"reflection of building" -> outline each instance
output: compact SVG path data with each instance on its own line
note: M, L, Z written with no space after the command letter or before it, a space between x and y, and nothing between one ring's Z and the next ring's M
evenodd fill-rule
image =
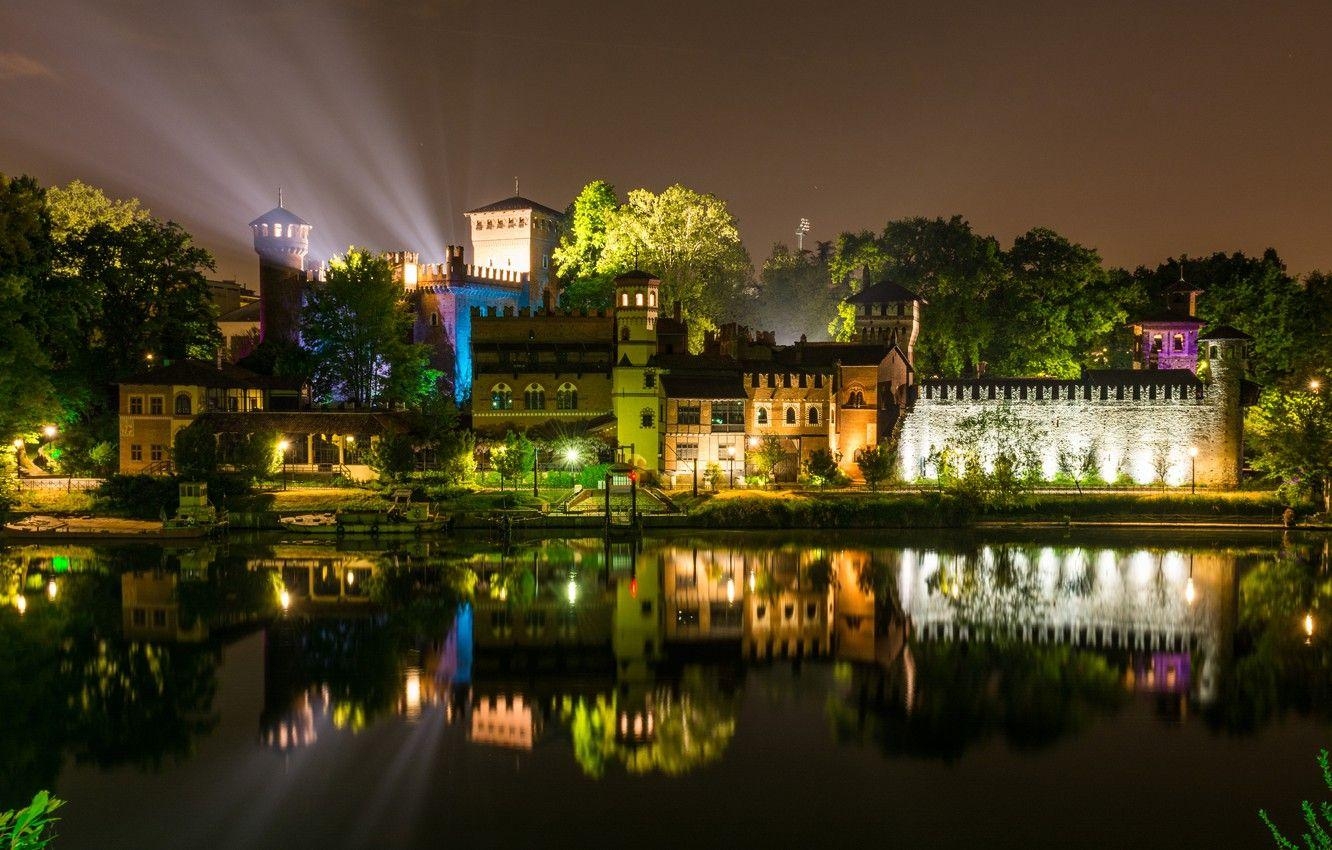
M477 696L472 702L469 738L474 743L517 749L531 750L539 734L541 724L540 717L521 694Z
M204 640L208 634L207 626L200 617L183 616L178 592L179 580L177 573L163 570L126 572L121 575L122 630L125 637L131 640L194 642Z

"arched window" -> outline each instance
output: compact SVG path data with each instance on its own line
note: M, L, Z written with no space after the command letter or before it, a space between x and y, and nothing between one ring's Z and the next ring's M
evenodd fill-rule
M769 423L769 416L767 408L760 407L756 411L756 424L763 426L767 426Z
M175 396L174 409L175 415L182 416L187 416L192 414L192 402L190 396L184 392Z
M262 236L266 237L269 236L269 228L268 224L260 224Z
M865 404L864 393L859 389L854 389L849 392L848 399L848 407L855 408L863 408Z
M429 316L429 324L433 327L438 326L439 322L439 318L437 313L431 312Z
M565 382L557 390L557 410L576 410L578 398L577 388L571 383Z
M810 407L808 411L808 424L813 425L819 425L819 409L816 407Z
M493 410L508 410L512 409L513 400L511 387L503 382L494 386L491 393L491 402Z
M793 425L797 424L797 415L796 408L792 406L788 406L785 410L785 423L788 425Z
M630 337L630 332L629 327L626 325L621 327L621 341L629 341Z
M657 292L653 291L649 293L649 305L654 307L657 306Z
M635 292L635 306L640 307L644 305L644 298L642 292Z
M626 292L621 294L621 306L629 306L629 294Z
M539 384L533 383L527 386L524 393L525 407L529 410L539 410L544 409L545 405L544 387Z
M640 413L640 421L641 427L649 428L654 426L655 418L653 411L649 408L643 408Z

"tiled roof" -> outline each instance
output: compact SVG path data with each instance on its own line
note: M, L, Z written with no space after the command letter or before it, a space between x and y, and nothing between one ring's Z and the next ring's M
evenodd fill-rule
M919 302L923 304L927 302L915 293L891 281L885 280L866 287L846 299L847 303L858 304L874 304L908 302Z
M705 399L746 399L747 395L740 372L735 373L697 374L674 373L663 375L661 379L667 397L672 398Z
M217 322L257 322L260 318L260 304L257 300L220 315Z
M119 381L123 385L173 386L200 386L213 388L260 389L299 389L303 383L298 379L292 379L261 375L236 366L224 366L220 368L207 361L185 359L143 371Z
M251 227L262 224L272 224L276 223L285 224L308 225L306 221L284 207L279 206L272 209L250 222Z
M1251 336L1229 325L1219 325L1198 337L1202 340L1240 340L1249 341L1253 339Z
M839 364L846 366L865 365L875 365L883 361L889 352L889 346L885 344L841 343L798 343L794 345L775 349L773 358L776 363L792 367L829 367Z
M408 425L399 414L382 412L298 411L287 412L275 411L233 412L212 411L197 417L216 433L250 433L269 430L287 433L383 435L405 433Z
M525 210L533 210L557 217L563 217L564 213L524 197L517 195L467 211L465 215L493 212Z

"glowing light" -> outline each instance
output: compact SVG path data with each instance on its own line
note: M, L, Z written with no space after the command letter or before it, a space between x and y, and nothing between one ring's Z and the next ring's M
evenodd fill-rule
M406 713L409 717L418 715L421 708L422 697L420 669L410 668L406 673L405 692Z
M55 600L58 594L58 586L56 581L53 579L49 581L46 589L48 598L53 601Z
M282 439L278 441L277 447L279 451L285 453L290 447L289 441L285 439Z
M14 604L19 614L22 615L26 612L27 606L27 601L24 595L20 594L15 597Z
M759 444L759 438L756 436L750 436L748 439L748 444L750 448L756 448Z
M279 601L282 608L285 611L289 610L292 600L289 592L284 587L280 592L279 597Z
M1189 577L1186 582L1185 591L1185 600L1188 605L1193 605L1196 599L1196 590L1193 577Z
M569 447L565 452L565 461L570 464L575 464L579 462L580 456L577 447Z
M734 604L736 594L735 587L735 583L733 578L728 578L726 582L726 596L728 604Z
M408 287L412 287L416 286L418 279L418 271L416 263L405 263L403 269L404 286Z
M344 443L355 444L356 440L354 435L347 435L344 439Z
M1314 620L1311 612L1306 614L1304 621L1304 631L1307 639L1311 639L1314 632Z
M754 592L756 587L756 571L751 571L748 578L748 585L750 592Z
M54 439L59 431L55 425L48 425L43 428L43 435L48 439Z
M1321 385L1320 380L1316 378L1309 381L1309 386L1310 390L1316 392L1320 389Z
M13 447L17 450L22 450L26 442L21 438L17 438L12 443Z
M636 577L632 577L629 585L630 593L632 598L637 598L638 592L638 581Z
M502 601L506 601L508 596L508 592L507 587L501 587L499 591L499 599Z
M1195 446L1189 446L1188 453L1191 458L1196 458L1199 452L1198 448Z
M574 579L571 578L567 583L566 592L569 604L572 605L576 603L578 589Z
M734 458L736 451L734 445L728 445L727 450L726 449L727 454L730 458Z
M346 575L346 580L348 587L353 586L355 582L355 572L352 570L347 570Z

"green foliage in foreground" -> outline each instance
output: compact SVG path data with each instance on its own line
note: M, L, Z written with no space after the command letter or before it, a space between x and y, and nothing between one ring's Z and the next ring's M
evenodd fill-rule
M51 796L48 791L39 791L27 807L0 813L0 848L7 850L41 850L50 846L54 839L54 825L59 819L52 814L63 805L64 801Z
M1286 837L1272 820L1264 809L1259 809L1259 816L1271 832L1277 846L1286 850L1329 850L1332 845L1332 803L1324 801L1316 806L1306 799L1300 804L1308 831L1301 835L1302 844L1297 844ZM1332 791L1332 766L1329 762L1329 753L1327 749L1322 749L1317 759L1326 785Z

